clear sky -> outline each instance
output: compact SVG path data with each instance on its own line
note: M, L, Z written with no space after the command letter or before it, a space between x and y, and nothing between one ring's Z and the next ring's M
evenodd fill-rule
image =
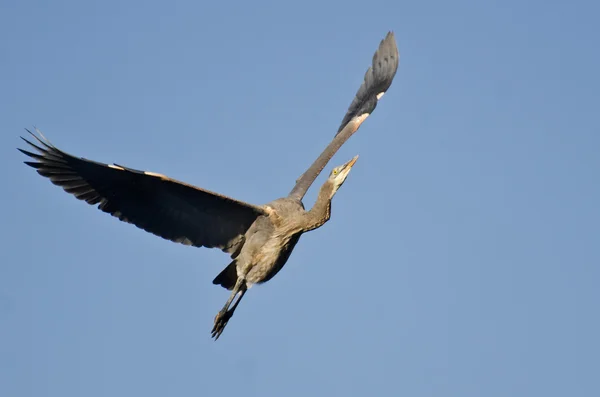
M244 396L600 396L600 289L600 242L599 3L591 1L329 1L130 2L32 1L3 0L0 4L0 157L2 218L0 260L0 395L8 397L185 396L237 395ZM334 200L331 222L302 238L284 269L269 283L251 288L218 343L209 338L213 320L229 293L210 282L229 260L221 251L186 247L157 238L74 199L21 163L26 158L15 150L26 127L38 126L56 146L79 156L157 172L258 205L287 194L297 178L331 140L381 40L389 29L395 31L401 56L396 80L374 113L328 165L324 174L359 153L359 160ZM304 202L310 207L318 190L313 188Z

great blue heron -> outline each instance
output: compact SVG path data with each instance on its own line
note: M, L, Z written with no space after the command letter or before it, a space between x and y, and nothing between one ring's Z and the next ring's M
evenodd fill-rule
M38 145L22 138L40 154L19 150L36 161L25 163L36 169L38 173L76 197L123 221L131 223L146 231L175 242L198 247L218 248L231 255L232 261L212 282L232 291L222 310L216 315L211 333L213 338L218 339L247 290L254 284L267 282L283 267L302 234L319 227L330 219L331 199L346 179L358 156L333 170L321 188L315 204L309 211L305 210L302 199L308 189L336 151L355 132L376 107L378 101L390 86L398 66L398 51L393 33L389 32L374 54L372 63L333 140L304 174L300 177L287 197L277 199L259 207L175 180L160 174L137 170L114 164L105 164L73 156L55 147L37 130L39 137L27 130L37 140Z

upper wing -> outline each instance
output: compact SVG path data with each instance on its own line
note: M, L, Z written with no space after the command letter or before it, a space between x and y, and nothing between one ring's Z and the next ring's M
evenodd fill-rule
M66 192L92 205L98 204L99 209L160 237L179 243L200 247L219 248L226 252L235 253L243 245L244 234L257 217L265 214L262 208L189 185L156 173L140 171L116 165L109 165L73 156L60 150L54 146L38 131L40 138L28 131L43 147L38 146L23 138L21 138L40 153L36 154L20 149L19 150L36 161L25 163L36 169L39 174L50 179L52 183L62 187Z
M378 101L390 87L397 70L399 62L399 54L395 39L393 32L388 32L373 56L372 65L365 74L363 82L355 96L343 119L336 135L340 133L349 123L353 119L361 116L367 114L367 116L372 113L376 106Z
M297 181L289 196L301 200L318 175L336 152L359 128L366 119L375 109L379 100L391 85L398 67L399 54L393 32L389 32L381 42L373 57L371 66L365 74L363 82L350 105L334 138L326 148L310 167Z

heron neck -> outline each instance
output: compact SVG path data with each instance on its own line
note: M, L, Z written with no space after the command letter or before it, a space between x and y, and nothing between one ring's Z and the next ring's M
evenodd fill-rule
M333 184L327 180L322 186L319 192L316 202L310 210L305 213L307 218L305 223L304 232L313 230L321 226L330 219L331 209L331 204Z

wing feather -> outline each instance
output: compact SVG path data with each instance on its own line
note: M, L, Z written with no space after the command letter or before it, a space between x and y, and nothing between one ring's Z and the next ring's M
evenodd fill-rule
M244 234L257 217L265 214L261 207L239 201L232 198L184 183L160 174L142 171L126 167L106 164L73 156L55 147L38 131L39 137L27 130L36 141L37 145L27 139L21 138L38 153L20 149L22 153L35 160L25 162L39 173L74 196L125 222L131 223L148 232L177 243L199 247L219 248L226 252L235 253L243 245Z
M290 192L288 196L301 200L317 177L332 157L347 140L359 129L362 124L375 109L379 100L391 85L398 68L399 53L393 32L389 32L381 42L372 59L372 64L366 72L362 83L349 107L335 136L325 149L313 163L296 181L294 188Z
M382 41L373 56L372 64L366 72L362 83L346 113L337 132L336 137L352 120L367 114L367 116L372 113L376 106L378 101L390 87L397 71L399 63L399 54L393 31L388 33ZM367 118L363 117L361 123Z

